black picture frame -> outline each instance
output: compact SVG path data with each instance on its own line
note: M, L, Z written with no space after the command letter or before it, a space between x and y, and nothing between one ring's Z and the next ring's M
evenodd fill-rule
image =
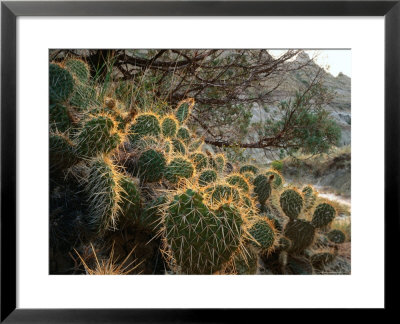
M115 1L68 2L52 1L17 2L7 1L1 2L1 322L10 323L90 323L167 322L219 322L234 321L239 312L252 312L252 316L261 316L265 310L213 310L212 315L201 310L141 309L16 309L16 303L16 202L16 133L16 40L17 35L16 20L18 16L385 16L385 22L385 310L393 309L396 300L389 298L390 294L398 285L398 277L393 266L394 257L398 255L398 243L394 240L399 237L399 219L400 205L399 201L400 111L400 0L394 1L128 1L121 2Z

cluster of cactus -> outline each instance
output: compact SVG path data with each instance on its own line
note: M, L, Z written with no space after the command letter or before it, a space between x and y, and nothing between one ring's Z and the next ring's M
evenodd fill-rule
M120 231L124 228L136 228L150 233L162 243L160 250L169 269L176 273L190 274L237 273L255 273L260 255L270 255L274 253L298 253L303 251L313 242L316 228L326 228L337 212L327 202L314 207L314 217L310 222L298 218L305 206L305 195L293 188L284 188L284 178L277 170L264 171L253 165L236 166L235 172L227 172L232 167L223 153L214 154L204 148L203 139L190 132L186 124L190 118L195 101L190 98L182 101L175 107L163 112L127 107L119 99L119 93L99 91L91 80L89 67L85 62L74 59L50 64L50 171L52 177L66 181L65 174L75 174L82 185L87 212L84 218L89 229L97 237L106 237L108 233ZM342 239L340 233L334 232L327 235L332 242L339 243ZM280 220L286 216L290 219L283 229ZM280 208L275 202L279 194Z

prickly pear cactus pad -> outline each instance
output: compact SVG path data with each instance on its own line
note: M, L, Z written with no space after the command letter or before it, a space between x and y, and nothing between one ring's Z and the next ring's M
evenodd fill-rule
M123 175L120 182L121 188L121 197L122 201L121 206L121 212L126 219L131 220L135 220L138 216L140 212L141 206L140 192L138 187L138 183L134 179L129 176Z
M118 133L116 121L109 115L97 115L91 116L84 123L82 128L76 136L75 141L79 155L86 157L93 157L100 153L108 153L115 149L122 142L122 137L120 133Z
M184 100L179 103L177 108L176 110L176 114L175 114L178 121L182 124L186 122L190 115L192 109L194 105L194 100L191 98Z
M147 136L145 135L152 136L156 136L160 135L161 131L161 127L157 115L150 113L143 113L136 116L130 127L129 132L129 138L133 143L142 137Z
M323 203L318 205L315 209L312 220L311 222L314 227L319 228L326 226L332 222L336 214L336 210L330 204L326 203Z
M259 202L263 205L269 197L271 193L271 183L272 179L266 175L260 174L255 178L253 183L254 185L254 192L257 196Z
M63 103L67 101L72 94L74 87L75 83L73 78L71 74L66 70L56 64L50 64L49 69L49 89L50 103Z
M335 229L333 230L331 230L327 235L328 239L332 242L338 244L344 243L346 238L344 233L342 231Z
M191 136L189 130L185 127L180 127L177 132L176 137L186 144L186 146L189 142L191 138Z
M209 169L201 172L198 179L198 184L202 187L206 186L216 181L217 179L217 174L215 170Z
M208 163L208 159L206 155L204 153L200 152L195 152L190 155L190 158L193 162L195 166L196 170L196 171L200 171L206 168L207 168Z
M120 214L121 210L120 204L123 203L121 194L122 190L120 183L122 176L116 169L109 158L107 156L101 155L91 161L89 172L88 181L85 189L87 196L89 214L87 220L91 228L99 233L103 233L105 230L117 228L118 215Z
M79 59L68 59L68 60L64 62L64 66L79 82L86 83L89 81L90 75L89 66L83 61Z
M316 253L311 256L311 262L314 268L321 270L323 267L331 262L335 259L335 255L329 252L318 252L320 253Z
M274 248L276 237L276 231L271 221L265 218L260 218L249 228L249 234L253 237L255 241L251 241L252 245L263 252L271 252Z
M246 179L240 174L233 174L228 177L227 177L226 181L230 184L237 187L241 190L246 193L248 193L250 189L250 186Z
M167 138L172 138L176 136L177 131L178 127L178 123L177 119L173 116L167 115L169 116L165 116L161 121L161 127L163 136Z
M50 112L49 116L50 128L54 131L66 132L71 126L71 121L68 114L68 110L66 106L61 104L50 104Z
M162 178L165 171L167 162L165 157L163 153L159 150L152 149L148 149L141 154L138 161L138 170L139 170L138 174L141 180L145 182L157 182Z
M272 184L274 188L280 188L283 183L284 182L283 177L278 171L274 170L270 170L265 173L267 176L274 175L274 178Z
M222 153L218 153L220 154L215 155L214 160L216 164L216 168L218 172L223 172L225 165L226 162L225 157Z
M193 176L195 171L193 163L191 161L184 157L174 157L167 166L165 172L165 178L172 183L178 183L179 180L183 178L189 179Z
M245 165L240 168L240 173L250 172L254 174L252 175L257 175L259 171L259 170L256 166L252 165Z
M234 269L236 274L243 275L251 275L256 274L258 266L258 254L253 251L254 250L249 249L248 250L241 253L236 254L234 258Z
M218 204L219 202L227 200L228 201L232 201L236 203L240 202L240 195L238 190L234 187L228 184L221 183L223 184L217 183L219 184L213 184L208 187L206 187L206 190L207 196L211 204Z
M173 150L175 153L179 153L183 155L185 155L187 150L185 144L180 140L175 138L173 139L172 140L172 144Z
M284 231L284 235L292 242L292 245L288 252L293 252L297 253L302 251L308 247L313 243L315 234L315 230L314 226L312 226L310 222L299 219L295 220L290 220L286 226Z
M282 209L286 216L293 220L298 218L303 206L303 199L301 195L297 190L291 189L287 189L281 194L280 199L280 205Z
M174 196L168 205L164 217L166 245L178 273L195 274L212 274L222 269L223 265L230 260L233 255L238 249L240 245L240 238L242 234L242 220L238 211L233 207L227 204L222 205L216 210L211 210L204 204L202 195L194 190L189 189Z
M163 213L162 207L167 203L167 198L164 194L147 203L146 204L139 217L139 222L140 226L146 230L151 232L156 233L161 230Z
M49 143L50 149L50 170L62 170L66 169L70 167L78 161L78 157L75 153L74 145L68 137L64 134L58 132L56 133L50 133Z

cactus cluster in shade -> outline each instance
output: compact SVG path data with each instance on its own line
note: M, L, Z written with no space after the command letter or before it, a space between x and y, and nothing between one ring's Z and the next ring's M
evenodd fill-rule
M305 188L302 192L292 187L287 187L283 177L277 170L265 170L252 164L234 165L228 161L224 153L215 154L203 148L204 140L191 131L188 125L195 103L192 98L186 99L162 114L156 110L126 106L121 98L124 88L118 87L106 96L94 86L88 65L80 60L68 59L63 62L50 64L49 72L50 102L49 110L50 120L50 176L66 185L72 174L78 181L81 195L87 210L83 218L88 229L96 238L101 239L116 233L128 232L138 229L163 243L159 251L170 270L179 274L207 274L224 273L255 274L260 256L271 258L277 257L293 273L298 268L304 268L304 262L297 262L297 257L313 244L317 230L325 230L336 216L336 211L328 202L316 203L316 199L309 199L316 192ZM340 231L332 231L326 234L332 244L341 244L345 239ZM307 260L313 265L320 265L327 262L325 257L314 255ZM312 210L312 221L304 220L303 213Z

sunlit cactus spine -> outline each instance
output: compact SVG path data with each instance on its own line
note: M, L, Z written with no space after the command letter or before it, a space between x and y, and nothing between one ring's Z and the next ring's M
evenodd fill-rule
M239 173L235 173L237 174L230 174L226 179L227 183L228 183L239 188L241 190L246 193L249 193L250 189L250 185L246 178Z
M79 82L86 83L89 81L90 75L90 71L89 67L87 63L80 59L67 59L67 60L63 62L63 67L71 73Z
M236 204L240 203L241 197L240 193L236 187L229 184L223 181L219 181L211 184L205 188L206 195L208 202L212 205L218 204L222 201L230 201Z
M262 253L269 253L274 250L277 240L277 232L272 222L267 218L263 217L259 217L255 223L249 228L249 233L254 240L251 241L252 246L259 250Z
M181 140L181 141L187 145L190 141L191 140L191 136L190 132L187 127L182 126L182 127L179 128L176 134L176 137Z
M146 231L156 234L162 229L163 206L167 203L167 198L164 194L146 203L143 208L138 218L138 225Z
M187 149L184 143L180 140L176 138L175 138L171 140L172 144L173 151L180 154L185 155L187 153Z
M88 209L87 221L92 230L102 235L107 230L115 230L117 227L119 218L122 211L121 206L123 203L122 195L123 189L120 183L123 176L113 164L109 157L105 155L100 155L93 159L90 164L87 182L85 189L87 195Z

